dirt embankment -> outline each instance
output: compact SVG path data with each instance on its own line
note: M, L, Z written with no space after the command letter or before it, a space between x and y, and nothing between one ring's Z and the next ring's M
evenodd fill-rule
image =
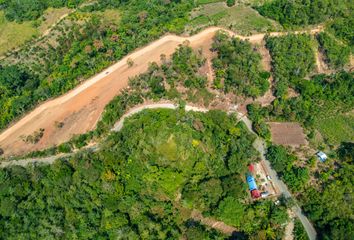
M129 78L142 73L146 71L150 62L155 62L160 63L160 55L164 53L167 57L174 52L178 45L188 41L193 49L201 49L205 53L210 49L213 37L218 30L224 30L218 27L211 27L191 37L182 37L174 35L167 35L156 41L130 54L118 62L85 82L73 90L62 96L44 103L39 106L20 120L11 126L0 134L0 147L4 150L6 155L13 155L22 154L31 151L43 149L67 141L75 134L81 134L94 128L104 108L123 88L127 87ZM34 144L25 143L20 137L30 135L41 128L45 129L44 134L38 143ZM247 39L252 43L261 43L265 35L259 34L247 37L237 35L228 30L226 30L231 36L236 36L242 39ZM135 64L131 67L128 66L127 61L128 58L132 59ZM270 35L275 36L282 35L286 33L271 33ZM58 127L57 122L63 123L62 127ZM314 33L321 30L315 29Z

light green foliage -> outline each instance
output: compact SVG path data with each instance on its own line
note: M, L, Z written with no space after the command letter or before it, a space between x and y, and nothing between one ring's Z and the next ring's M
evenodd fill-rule
M38 34L38 33L37 29L33 26L31 22L27 22L21 23L9 22L6 18L5 20L4 12L0 10L0 55L4 54L5 52L9 50L17 47Z
M231 38L225 34L220 32L215 36L212 50L217 52L217 58L213 58L213 68L214 66L216 76L215 81L215 86L222 89L226 92L233 92L247 96L254 97L263 95L269 87L268 78L270 74L265 74L260 70L261 66L260 63L261 57L259 53L255 51L249 42L240 40L236 38ZM224 81L223 85L220 83Z
M349 114L341 114L334 116L326 116L322 118L319 117L315 123L315 127L319 130L324 140L330 144L337 145L341 143L341 142L350 141L354 140L354 116Z
M324 32L321 32L317 37L321 49L324 53L326 58L326 62L328 63L331 68L338 69L343 67L344 66L349 63L350 57L350 48L345 45L340 43L334 38L328 34Z
M234 6L228 7L223 3L219 2L215 3L206 4L201 6L191 14L191 20L189 24L187 24L186 29L191 32L197 31L201 28L208 26L216 25L222 27L230 29L240 34L247 35L258 32L264 32L274 30L280 30L281 26L260 15L253 9L251 7L240 4Z
M292 79L303 78L313 70L315 65L315 60L313 42L311 36L304 34L287 34L289 35L278 37L268 37L266 40L266 46L269 50L272 58L272 64L276 86L276 96L284 98L287 92L287 88Z
M342 40L343 41L351 47L352 53L354 50L354 30L352 26L354 25L354 15L350 13L348 17L338 18L336 19L327 26L326 30L334 34L337 38Z

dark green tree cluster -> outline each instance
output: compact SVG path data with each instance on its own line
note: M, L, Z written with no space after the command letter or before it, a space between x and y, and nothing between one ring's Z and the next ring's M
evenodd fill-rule
M51 7L55 8L66 7L73 8L78 6L83 0L0 0L0 8L3 8L5 12L5 16L8 20L21 22L27 20L34 20L40 17L47 8Z
M312 40L311 36L304 34L287 34L289 35L278 37L267 37L266 42L266 46L269 50L272 58L272 65L276 87L275 85L276 90L275 93L277 97L284 98L286 95L289 84L294 79L303 78L314 69L315 63L314 49Z
M345 45L342 44L337 40L328 34L324 32L323 32L319 34L318 34L317 38L320 45L320 49L324 52L326 59L326 61L331 68L337 69L344 68L342 67L349 63L350 59L350 55L351 53L350 48Z
M216 88L222 89L226 92L230 92L230 91L250 97L255 97L263 95L269 87L268 79L271 75L267 72L262 72L260 63L261 57L260 55L249 42L241 40L237 38L231 38L225 33L220 32L215 36L212 48L218 54L217 58L213 59L213 65L216 74L216 78L214 83Z
M146 110L127 119L122 130L109 136L101 145L102 149L96 153L82 152L65 160L60 160L51 165L30 166L26 168L16 166L0 170L0 237L6 239L68 238L73 239L110 239L122 236L132 239L178 239L182 237L192 239L196 236L206 239L223 239L224 237L214 231L207 230L191 219L191 209L197 209L222 218L238 227L237 222L230 222L226 209L234 207L229 202L237 201L239 207L247 212L247 217L243 217L243 225L248 227L239 228L247 235L263 235L270 239L281 235L281 225L286 219L286 210L282 207L277 207L271 202L265 201L250 205L245 203L247 188L244 178L249 163L257 158L256 150L252 148L253 137L247 131L244 125L236 122L236 117L219 111L205 113L186 112L182 110L161 110ZM199 198L195 198L192 193L198 194Z
M266 3L261 6L256 8L261 15L271 18L281 23L284 27L298 26L302 26L310 24L317 24L327 20L328 18L350 14L350 10L353 6L351 0L310 0L312 1L304 0L277 0L273 1L266 1Z
M39 81L38 77L26 69L19 67L15 65L11 66L0 66L0 128L5 126L14 118L19 115L24 113L27 109L33 105L34 99L35 97L32 90L38 87Z
M354 144L349 142L342 144L337 151L338 165L335 170L330 172L331 177L321 182L321 186L320 190L316 187L311 187L303 194L301 199L304 203L304 209L312 221L314 221L319 234L319 239L351 239L354 235L353 212L354 214L353 204L354 194L352 190L354 183Z
M297 159L295 155L289 154L286 148L282 146L278 145L271 145L267 150L267 156L266 154L267 159L271 162L273 168L281 177L285 181L287 185L293 192L297 192L302 190L305 186L309 179L309 173L308 169L301 167L296 167L295 163Z

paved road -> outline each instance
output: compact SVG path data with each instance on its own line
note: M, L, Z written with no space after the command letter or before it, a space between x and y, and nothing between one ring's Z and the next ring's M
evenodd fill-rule
M253 145L257 151L259 151L263 162L267 172L271 177L273 183L286 198L292 198L292 196L286 185L278 178L277 174L271 167L270 162L266 159L265 154L266 145L265 141L257 136L257 137ZM132 109L124 115L121 118L114 126L110 131L120 131L124 124L126 118L143 110L148 109L165 108L172 109L176 109L177 105L170 103L154 103L150 104L138 106ZM17 165L24 166L30 163L34 163L38 162L50 164L54 162L57 159L69 156L75 153L65 154L59 155L43 158L25 159L16 161L2 162L0 166L1 168L13 165ZM314 228L310 222L304 214L298 204L296 202L292 209L295 214L300 220L304 227L308 235L310 240L316 240L316 232ZM237 113L240 120L244 122L247 127L249 131L256 135L252 128L252 122L244 115L240 113L236 112L236 110L230 110L229 113ZM193 111L206 112L209 110L206 108L201 108L188 105L185 107L186 111ZM96 145L89 148L97 152L98 146Z

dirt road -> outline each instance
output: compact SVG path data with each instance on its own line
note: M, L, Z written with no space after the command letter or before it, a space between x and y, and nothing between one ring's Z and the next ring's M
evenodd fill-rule
M142 73L146 71L150 62L160 62L160 55L164 54L168 56L172 54L179 45L188 40L191 47L198 49L200 48L206 51L210 48L212 42L212 38L218 30L224 30L219 27L210 27L196 35L189 37L182 37L174 35L167 35L136 51L128 55L118 62L85 82L66 94L55 99L50 100L40 105L0 134L0 146L5 152L5 156L23 154L30 151L43 149L67 141L75 134L82 134L94 128L104 108L123 88L127 87L129 78ZM30 135L41 128L45 129L43 137L36 145L24 143L20 136ZM266 34L258 34L247 37L237 35L229 30L225 30L232 36L236 36L242 39L247 39L253 43L260 43ZM134 61L134 65L130 68L127 63L128 57ZM277 32L269 34L275 37L286 33ZM58 128L55 126L58 121L64 124L62 128ZM322 30L319 28L311 31L313 33Z

